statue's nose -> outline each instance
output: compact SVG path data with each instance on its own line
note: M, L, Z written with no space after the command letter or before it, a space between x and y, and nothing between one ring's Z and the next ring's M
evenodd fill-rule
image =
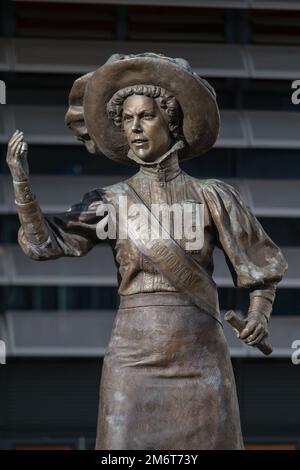
M133 120L132 127L132 131L135 132L141 132L141 129L140 122L139 118L134 118Z

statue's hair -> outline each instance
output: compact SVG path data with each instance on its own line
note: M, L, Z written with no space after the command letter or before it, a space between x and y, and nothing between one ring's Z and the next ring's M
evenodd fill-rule
M182 129L182 111L178 102L172 94L162 87L151 85L134 85L121 89L113 95L107 105L107 113L117 127L122 127L122 121L123 103L129 96L136 95L143 95L157 100L160 107L166 115L171 135L176 140L183 138Z

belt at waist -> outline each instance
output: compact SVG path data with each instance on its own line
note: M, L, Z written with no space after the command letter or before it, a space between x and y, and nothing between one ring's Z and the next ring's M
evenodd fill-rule
M183 305L192 306L198 308L188 299L187 299L181 294L177 292L165 292L159 291L161 292L140 293L125 295L120 295L120 303L119 308L127 308L145 306L168 306L177 305L175 306Z

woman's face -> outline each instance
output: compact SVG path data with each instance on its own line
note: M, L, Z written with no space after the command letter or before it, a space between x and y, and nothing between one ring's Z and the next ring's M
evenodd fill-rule
M155 99L142 95L132 95L125 100L123 105L122 122L122 127L127 139L129 147L137 157L144 161L150 162L155 160L169 150L171 143L171 137L167 120Z

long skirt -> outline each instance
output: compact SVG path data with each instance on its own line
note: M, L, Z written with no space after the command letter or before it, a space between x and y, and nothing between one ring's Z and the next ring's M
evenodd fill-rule
M243 449L243 444L235 382L227 343L223 333L223 328L216 320L192 304L179 293L167 292L156 292L123 296L114 323L111 337L104 360L101 381L96 446L96 450L191 450L214 449Z

